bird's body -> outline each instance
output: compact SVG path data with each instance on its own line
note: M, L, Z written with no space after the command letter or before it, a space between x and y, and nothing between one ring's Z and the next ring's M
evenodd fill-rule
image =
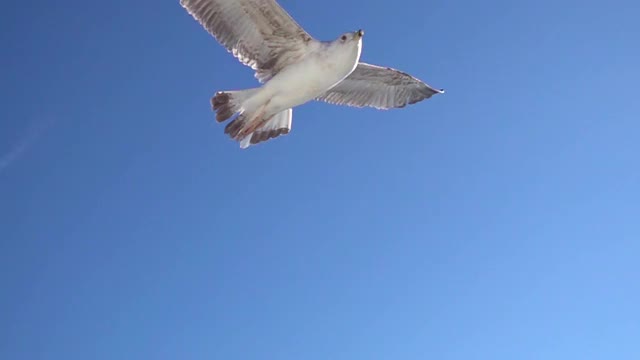
M248 99L240 106L247 112L252 112L265 105L264 116L268 117L287 109L301 105L316 98L341 81L351 73L357 66L361 51L361 36L353 33L353 37L343 44L333 44L311 41L308 45L311 49L301 60L286 67L269 80L262 86Z
M225 127L225 133L239 142L242 148L288 133L291 128L292 108L313 100L321 100L330 103L360 107L367 106L383 109L400 107L423 100L443 91L434 89L405 73L389 68L385 68L359 62L362 46L363 31L348 32L331 41L318 41L309 35L273 0L181 0L182 6L212 34L228 50L243 63L253 68L259 81L264 84L260 87L243 90L217 92L212 99L212 106L219 122L225 121L237 114L239 115Z

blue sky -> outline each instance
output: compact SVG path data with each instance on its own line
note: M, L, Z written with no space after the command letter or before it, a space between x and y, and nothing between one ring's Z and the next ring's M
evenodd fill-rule
M448 93L400 110L380 111L311 103L295 109L292 134L244 151L227 138L208 107L214 91L256 86L252 72L228 54L174 1L105 1L90 4L73 0L61 4L39 1L6 3L0 16L1 63L0 155L0 359L350 359L637 359L640 354L640 190L640 132L638 6L634 1L396 1L310 1L281 0L281 4L315 37L328 40L347 30L365 29L362 60L403 70Z

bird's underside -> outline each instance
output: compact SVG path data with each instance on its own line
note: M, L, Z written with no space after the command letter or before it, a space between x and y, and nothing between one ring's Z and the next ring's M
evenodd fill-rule
M180 0L181 5L221 44L242 63L255 70L255 76L263 85L259 88L235 91L219 91L212 99L212 107L219 122L225 121L237 115L225 128L225 133L238 142L244 148L289 133L291 129L292 107L285 107L291 99L274 98L273 94L284 88L284 78L297 83L287 90L301 92L311 84L300 84L291 77L286 77L287 72L292 74L295 67L308 62L309 57L318 52L322 42L314 39L287 14L275 0ZM338 105L384 109L401 108L445 92L432 87L410 75L394 69L360 62L356 60L355 67L338 80L338 84L307 92L291 103L298 105L300 101L316 100Z

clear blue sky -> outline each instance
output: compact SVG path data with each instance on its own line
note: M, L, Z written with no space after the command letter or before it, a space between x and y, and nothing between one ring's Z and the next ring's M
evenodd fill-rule
M256 86L252 71L236 61L174 1L34 1L5 3L1 12L0 215L0 358L9 360L194 359L318 360L389 359L545 359L640 359L640 186L639 13L637 1L394 1L303 1L281 0L281 4L315 37L328 40L347 30L365 29L363 60L403 70L448 92L408 108L386 112L310 103L295 110L292 134L243 151L224 135L208 102L214 91Z

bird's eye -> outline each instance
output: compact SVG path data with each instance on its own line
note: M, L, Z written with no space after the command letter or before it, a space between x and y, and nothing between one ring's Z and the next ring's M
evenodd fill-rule
M342 41L346 41L347 38L346 35L342 35L341 39Z

